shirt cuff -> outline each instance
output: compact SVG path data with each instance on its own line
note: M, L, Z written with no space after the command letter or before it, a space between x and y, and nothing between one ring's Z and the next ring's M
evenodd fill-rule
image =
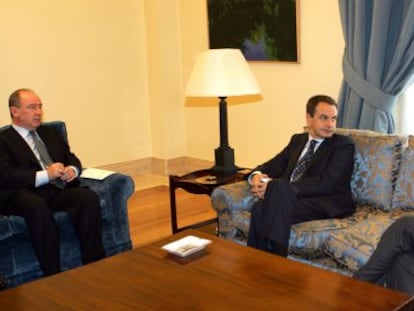
M36 173L35 182L35 186L36 188L46 184L50 182L49 179L47 172L47 170L43 170L41 171L37 171ZM79 175L79 169L75 166L68 166L71 167L73 169L76 177L76 179Z
M36 172L35 185L36 188L46 184L49 183L49 178L47 172L47 170L41 170L43 171L38 171Z
M79 169L75 166L68 166L70 167L74 170L76 178L79 177Z
M247 180L250 185L252 184L251 182L251 178L252 179L254 175L261 174L263 173L260 171L253 171L249 176Z

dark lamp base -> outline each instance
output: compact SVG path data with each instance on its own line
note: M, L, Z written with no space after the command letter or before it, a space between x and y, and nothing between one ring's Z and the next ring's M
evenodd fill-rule
M235 166L234 161L234 149L228 146L221 146L215 149L215 165L211 169L216 172L224 174L230 174L234 173L241 168Z

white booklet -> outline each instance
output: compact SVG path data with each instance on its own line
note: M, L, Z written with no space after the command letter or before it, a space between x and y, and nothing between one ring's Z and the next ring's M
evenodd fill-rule
M198 251L203 249L213 241L205 239L190 235L185 237L171 243L162 246L162 249L167 251L170 253L181 257L185 257Z
M85 178L93 179L98 180L102 180L115 173L114 171L107 170L95 168L87 168L83 170L80 176L80 177Z

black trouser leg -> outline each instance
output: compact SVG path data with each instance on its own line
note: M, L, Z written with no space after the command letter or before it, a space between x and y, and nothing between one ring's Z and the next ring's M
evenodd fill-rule
M414 258L414 217L410 216L406 216L399 219L386 229L378 244L376 249L367 262L361 269L354 274L354 278L383 285L385 280L390 288L414 294L414 261L410 261ZM413 284L408 288L402 288L404 284Z
M410 296L414 295L414 251L408 253L404 253L399 256L393 261L391 269L386 276L386 286L395 290L404 292L410 295Z
M251 241L256 238L268 238L277 243L286 247L288 246L291 225L296 202L296 195L291 187L290 183L284 179L276 179L268 183L264 199L257 202L254 205L251 212L251 230L249 233L249 240Z
M57 273L61 271L60 258L59 230L52 213L46 206L37 209L37 211L32 213L28 213L25 219L29 233L31 242L45 276Z
M52 202L54 208L59 209L64 209L68 214L72 222L75 233L79 239L83 263L89 263L105 257L105 253L102 241L102 221L101 210L97 194L90 190L85 188L73 188L71 189L66 189L59 194Z
M257 202L253 205L251 213L251 220L247 244L250 246L261 249L284 256L288 254L288 248L291 226L295 223L317 219L321 219L329 217L321 204L324 200L318 197L306 197L298 198L294 190L292 184L287 180L282 178L272 180L267 187L264 199Z
M38 259L41 269L45 276L53 274L61 271L60 262L59 233L57 225L53 216L53 212L50 210L45 200L29 190L20 190L16 195L9 203L9 204L6 208L7 213L11 215L17 215L23 217L25 220L29 234L29 236L34 252Z
M251 220L248 237L247 245L286 257L290 233L290 229L296 200L296 196L287 180L281 179L277 179L270 182L267 186L266 194L264 199L257 202L253 205L251 213Z

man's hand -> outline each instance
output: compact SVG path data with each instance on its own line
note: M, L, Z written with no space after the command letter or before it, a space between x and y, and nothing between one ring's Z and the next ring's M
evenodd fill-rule
M260 198L258 199L263 199L264 197L265 191L266 193L267 184L271 179L269 178L267 174L257 174L251 177L251 194L255 197Z
M71 167L67 166L65 167L63 163L57 162L56 163L52 163L47 169L49 180L55 180L59 178L64 181L66 182L70 182L76 178L76 175L74 171Z
M75 172L73 168L69 166L65 166L63 172L63 176L61 176L61 179L66 182L70 182L76 178L76 176Z
M64 167L63 163L57 162L53 163L47 167L47 172L49 179L50 180L54 180L63 176L64 171Z

